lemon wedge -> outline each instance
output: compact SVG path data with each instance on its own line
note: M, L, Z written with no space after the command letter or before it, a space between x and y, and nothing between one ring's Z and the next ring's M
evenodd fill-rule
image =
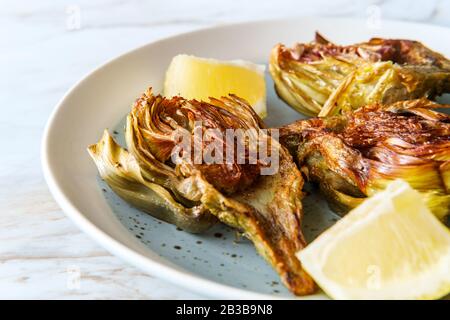
M266 66L240 60L222 61L213 59L203 58L182 54L174 57L167 71L164 86L164 95L170 97L178 95L188 99L195 99L208 101L209 97L219 98L230 93L234 94L246 100L253 108L262 119L267 115L266 104L266 91L264 73Z
M397 180L392 183L383 191L378 193L365 201L297 254L304 268L330 297L337 299L436 299L444 296L450 292L450 232L427 208L420 194L403 181Z

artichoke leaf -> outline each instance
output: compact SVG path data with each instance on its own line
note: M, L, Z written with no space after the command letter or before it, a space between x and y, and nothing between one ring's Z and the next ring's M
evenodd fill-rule
M293 48L288 48L281 44L276 45L271 52L269 70L274 81L277 94L287 103L296 110L307 115L324 117L354 110L367 104L378 103L388 104L398 101L422 98L433 98L444 93L450 92L450 61L442 55L431 50L419 42L407 40L396 40L372 39L368 42L345 46L341 46L322 41L323 37L316 33L316 40L310 43L298 43Z
M220 221L238 230L251 240L259 254L268 261L280 276L284 284L294 293L300 295L312 293L315 289L315 283L304 271L294 253L306 245L301 230L302 207L301 203L303 179L289 152L267 133L262 131L264 125L248 103L237 97L232 95L218 99L211 98L209 102L203 102L175 97L168 99L153 95L149 89L136 102L127 120L126 133L126 145L141 169L142 177L169 190L173 195L206 209ZM224 132L229 129L240 130L248 130L251 134L248 138L256 136L257 143L265 142L272 152L279 155L279 170L269 175L260 174L266 165L258 161L251 165L246 158L245 164L238 164L235 158L232 163L217 164L213 163L196 162L190 157L174 161L165 148L173 150L176 144L175 132L181 129L193 136L197 129L204 131L212 128ZM207 149L208 145L204 140L201 146L202 152ZM194 124L199 121L203 123L199 128ZM225 140L219 139L220 143L226 144ZM248 158L249 152L243 153Z
M299 172L291 160L282 161L279 175L263 176L252 187L236 195L226 196L217 191L209 182L205 180L200 172L196 172L181 182L180 190L184 190L184 195L194 201L198 201L203 204L222 222L238 230L253 243L259 254L276 270L285 286L295 294L300 295L309 294L315 290L315 284L302 268L299 260L295 257L295 253L306 245L303 235L299 231L301 227L301 203L303 183ZM286 153L287 158L291 156Z
M280 129L281 141L293 155L299 165L311 181L318 183L331 208L340 214L344 214L357 205L366 197L370 196L383 189L392 181L399 179L405 180L414 188L423 194L431 211L443 221L450 211L450 116L433 110L435 108L448 108L448 105L441 105L422 99L402 101L387 105L375 104L366 106L350 113L328 117L297 121Z
M303 270L299 261L293 254L307 245L301 232L302 210L301 200L302 196L303 180L291 157L285 148L280 148L280 162L277 174L262 176L252 188L234 196L232 198L249 206L254 217L250 218L246 215L242 215L238 220L238 224L234 226L244 231L245 235L252 240L260 254L271 263L280 275L284 284L296 294L304 294L314 290L314 284Z
M100 175L114 192L127 202L147 213L159 219L175 225L191 233L200 233L208 229L216 223L217 219L202 205L187 207L176 201L170 192L160 185L150 182L143 178L140 168L136 160L131 154L116 143L106 129L100 141L96 144L89 146L88 151L97 166Z

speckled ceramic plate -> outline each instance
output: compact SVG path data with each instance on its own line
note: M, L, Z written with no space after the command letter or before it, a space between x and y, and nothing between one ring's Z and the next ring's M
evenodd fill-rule
M450 54L450 43L441 40L450 38L450 29L414 24L382 21L380 29L371 29L364 20L301 18L295 20L257 22L213 28L181 35L146 45L111 61L94 71L74 86L57 106L48 123L43 141L42 160L45 177L55 198L62 208L79 226L107 249L125 260L154 275L209 297L246 299L289 298L293 297L281 284L276 273L256 253L250 241L237 237L234 231L223 225L218 225L203 235L192 235L151 217L131 207L117 196L99 179L96 168L85 150L87 146L98 141L104 128L109 128L120 143L123 139L123 120L135 98L150 85L157 91L161 89L165 70L174 55L182 53L221 59L243 59L265 64L273 44L280 42L291 44L297 41L310 41L317 29L337 43L349 43L363 41L373 36L408 38L419 40L436 50ZM304 231L308 241L338 220L314 189L310 191L304 202ZM302 117L279 100L273 91L273 82L267 76L268 90L268 112L267 125L273 126L291 122ZM309 297L320 298L326 297L321 293Z

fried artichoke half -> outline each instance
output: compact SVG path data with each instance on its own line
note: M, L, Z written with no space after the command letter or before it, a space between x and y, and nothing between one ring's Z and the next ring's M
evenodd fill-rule
M396 179L403 179L416 189L425 195L429 207L436 216L443 220L449 214L450 206L450 116L431 109L449 107L449 105L439 105L424 99L399 102L385 106L375 104L361 108L352 113L324 118L314 118L307 120L301 120L280 129L280 140L291 152L308 179L319 184L321 190L326 197L332 210L340 214L344 214L361 203L364 198L384 189L389 182Z
M175 97L169 99L153 94L150 89L137 100L127 118L126 131L126 143L128 151L116 144L106 132L100 142L89 147L89 151L97 166L100 174L116 193L130 203L159 218L175 224L188 231L195 232L203 231L217 220L237 229L253 242L257 250L276 270L284 283L295 295L311 294L315 289L314 281L304 272L294 253L306 245L301 231L303 178L290 154L269 131L263 130L263 123L250 106L243 100L233 95L203 102ZM195 144L200 143L202 155L211 151L210 146L220 144L226 149L227 140L220 134L229 129L250 131L243 139L245 147L240 155L236 148L235 155L224 163L214 163L196 158ZM264 159L251 161L251 139L256 139L259 151L265 145L269 153L279 155L278 170L269 176L260 173L270 165ZM189 133L192 149L176 149L180 142L179 132ZM212 134L199 142L198 133L205 135L209 129L214 129Z
M368 42L347 46L338 46L323 38L320 34L316 33L315 41L306 44L298 43L292 48L288 48L281 44L274 47L271 53L269 69L275 84L275 88L279 96L287 103L298 111L307 115L324 117L355 109L369 104L378 103L387 104L399 101L424 97L433 98L444 93L450 92L450 61L442 55L431 50L419 42L407 40L391 40L376 38L372 39Z

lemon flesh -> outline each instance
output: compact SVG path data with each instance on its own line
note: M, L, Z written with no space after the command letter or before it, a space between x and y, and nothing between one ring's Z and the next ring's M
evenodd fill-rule
M266 105L266 90L264 74L265 66L252 63L240 60L224 61L197 57L188 55L178 55L173 58L167 71L164 86L164 95L170 97L178 95L188 99L194 99L208 101L209 97L219 98L232 93L247 101L261 118L267 116Z
M450 292L450 232L427 208L420 194L403 181L397 180L389 185L385 190L368 199L316 239L303 250L299 251L297 255L305 269L328 295L336 299L436 299L444 296Z

